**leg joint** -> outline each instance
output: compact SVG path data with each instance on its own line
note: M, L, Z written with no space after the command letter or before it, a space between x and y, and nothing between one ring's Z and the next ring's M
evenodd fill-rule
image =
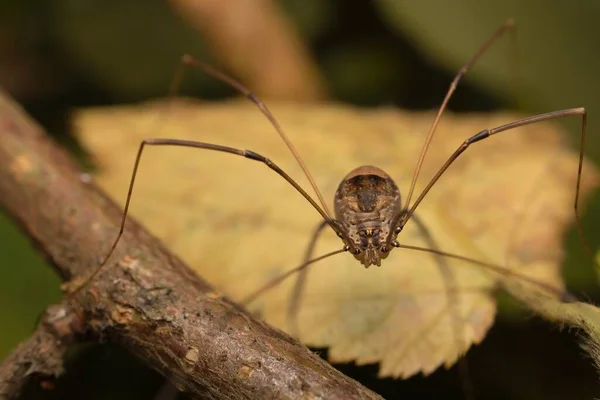
M244 152L244 156L247 158L258 161L263 162L267 164L269 164L271 163L269 159L259 154L249 150L245 150Z
M485 129L481 131L472 136L468 139L465 142L466 145L471 144L479 141L485 139L490 136L490 131L487 129Z

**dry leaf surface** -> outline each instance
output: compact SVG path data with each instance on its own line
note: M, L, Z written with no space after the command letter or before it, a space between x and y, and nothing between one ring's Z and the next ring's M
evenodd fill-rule
M219 152L171 147L148 147L142 160L130 212L223 293L239 301L275 277L298 265L320 216L291 186L261 163ZM381 376L407 377L419 372L430 373L442 364L451 365L458 357L457 343L465 348L482 340L493 322L496 306L491 290L506 277L464 262L447 260L458 295L449 300L447 280L435 258L427 254L396 248L380 267L366 270L350 254L339 255L311 266L298 318L300 340L309 345L329 348L332 361L380 362ZM556 125L543 123L503 133L473 146L448 171L416 211L442 250L503 265L560 288L561 236L573 217L572 205L577 167L577 154L570 150ZM80 139L98 162L97 182L123 205L139 141L148 137L167 137L194 140L253 150L270 158L312 193L300 168L266 119L250 104L238 101L216 104L177 101L161 119L164 104L92 109L79 112L74 120ZM361 165L377 165L393 177L405 196L423 141L432 120L433 113L409 113L391 109L363 110L341 105L303 105L276 103L270 106L310 169L330 208L337 185L350 170ZM416 194L466 136L516 119L515 115L499 113L467 116L444 115L426 159ZM286 311L295 279L290 279L256 300L250 307L276 326L286 330ZM406 245L428 246L415 224L410 221L398 239ZM343 243L331 232L327 232L317 246L316 255L341 248ZM588 191L596 182L597 172L586 162L582 192ZM534 286L519 282L530 293L538 292ZM456 338L456 321L461 321L460 338Z

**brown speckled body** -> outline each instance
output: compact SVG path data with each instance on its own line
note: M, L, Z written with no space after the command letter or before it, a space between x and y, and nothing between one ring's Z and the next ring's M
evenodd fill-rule
M342 224L354 248L362 250L354 255L366 268L372 265L380 266L382 259L386 258L390 250L384 246L392 229L391 224L397 214L401 212L401 201L400 192L397 186L390 176L382 170L373 166L361 166L351 171L341 182L336 192L334 203L336 219Z

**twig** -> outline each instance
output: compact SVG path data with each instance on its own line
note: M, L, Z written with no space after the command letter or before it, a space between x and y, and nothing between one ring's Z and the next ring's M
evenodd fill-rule
M31 337L16 347L5 359L0 366L0 399L11 398L16 398L30 378L36 376L41 378L48 377L58 377L63 371L63 356L69 344L73 342L81 327L81 322L66 304L48 307L38 327Z
M106 267L86 288L69 300L76 315L83 315L86 333L93 337L121 344L146 363L170 379L179 389L205 399L279 398L284 399L311 398L341 399L378 398L375 394L336 370L293 339L257 320L228 300L223 298L178 259L163 248L160 242L131 220L120 244ZM20 223L24 230L46 255L64 279L76 279L89 274L106 252L115 236L121 210L84 179L73 161L59 148L9 99L0 91L0 204Z

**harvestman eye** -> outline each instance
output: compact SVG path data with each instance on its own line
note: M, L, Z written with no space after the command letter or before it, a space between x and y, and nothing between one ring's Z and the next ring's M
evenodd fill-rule
M207 64L188 55L184 55L172 81L169 97L175 97L187 67L199 69L234 88L249 99L270 122L302 169L316 195L317 201L293 179L270 159L252 151L233 148L216 144L184 140L153 138L142 141L137 152L118 233L104 259L86 280L71 292L72 296L83 288L104 268L117 246L123 233L139 165L145 146L168 146L189 147L232 154L262 163L283 178L303 196L321 216L322 221L313 234L303 263L275 279L246 298L242 304L248 304L292 275L297 274L297 281L292 293L287 317L293 322L299 308L302 289L306 276L307 267L319 261L347 251L366 267L380 264L395 247L428 253L440 260L455 259L487 269L496 273L517 278L537 286L541 289L565 299L569 298L568 293L501 266L446 252L440 250L424 224L420 221L415 212L435 184L460 155L472 145L499 133L538 122L568 117L581 117L581 138L579 162L575 191L574 209L578 231L583 245L591 257L591 251L582 233L578 204L586 131L587 114L585 108L573 108L554 111L525 118L496 127L484 129L466 139L439 169L412 204L411 202L423 162L441 117L459 82L494 42L508 31L513 32L514 22L511 18L503 24L477 51L474 55L460 70L453 80L431 125L414 171L404 206L400 203L400 191L390 176L379 168L371 166L363 166L350 171L340 184L334 198L335 210L332 214L306 165L272 113L258 97L236 80ZM343 247L315 258L311 257L317 240L326 227L330 227L343 242ZM409 221L414 221L429 244L429 248L404 245L395 238Z

